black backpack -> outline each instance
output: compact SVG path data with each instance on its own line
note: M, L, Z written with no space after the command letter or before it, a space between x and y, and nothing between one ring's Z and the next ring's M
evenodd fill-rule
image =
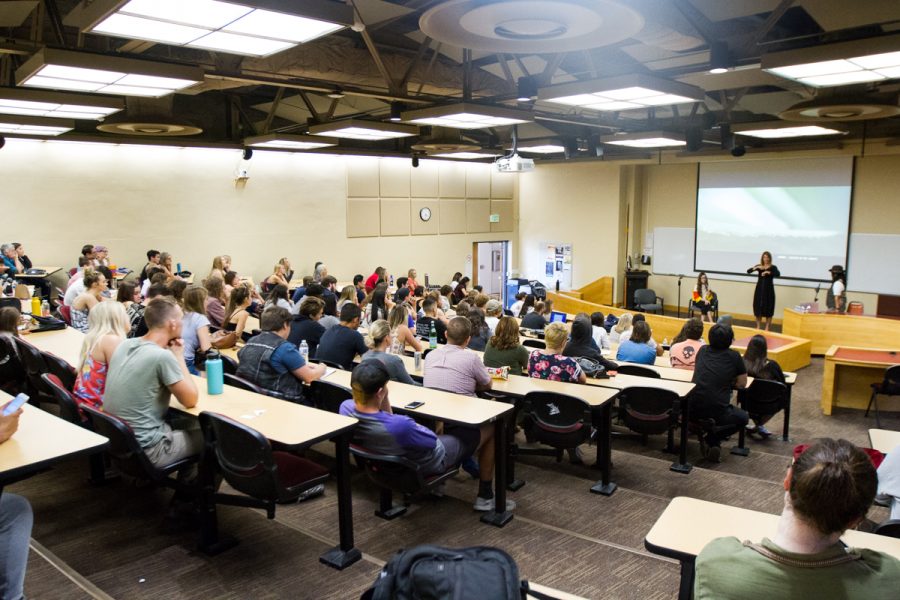
M497 548L482 546L456 549L430 545L422 545L397 552L383 568L375 585L363 594L362 600L450 600L460 598L477 598L487 600L521 600L529 593L527 582L520 580L517 565L510 555ZM553 600L548 596L531 591L533 597L545 600Z
M547 290L545 285L541 282L537 280L530 280L529 283L531 287L532 291L532 295L538 300L544 301L547 297Z

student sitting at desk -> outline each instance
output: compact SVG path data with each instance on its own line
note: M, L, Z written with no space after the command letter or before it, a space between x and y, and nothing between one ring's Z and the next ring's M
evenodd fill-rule
M131 328L129 320L123 306L117 302L105 302L95 307L90 313L88 319L89 327L83 341L78 369L78 374L73 387L73 396L78 404L88 404L95 408L101 408L103 404L102 400L106 385L109 364L116 349L126 338Z
M6 492L0 498L0 561L0 597L19 600L24 597L24 584L29 552L29 544L33 522L33 516L31 506L25 498ZM0 416L0 444L7 442L17 430L20 416L24 412L21 408L9 416ZM0 409L5 408L6 402Z
M534 304L533 310L525 315L521 319L521 327L525 329L538 330L543 330L547 325L547 319L545 315L550 314L546 311L544 302L539 301ZM526 310L527 306L522 309Z
M293 309L293 303L290 301L288 293L288 286L277 284L270 287L270 289L264 307L265 310L271 306L278 306L286 309L290 311Z
M292 295L291 299L294 304L295 308L294 313L296 313L296 308L302 300L306 293L308 286L314 282L312 276L307 275L302 278L302 282L300 286L295 289Z
M672 367L687 370L693 370L696 360L696 356L700 349L705 343L702 339L704 330L702 321L696 317L687 320L684 324L681 330L673 339L669 352L670 356L670 363Z
M618 321L610 332L610 343L620 343L623 334L630 331L632 327L633 315L630 313L625 313L620 316Z
M731 537L712 540L696 558L694 598L701 600L727 598L731 600L757 600L762 593L771 600L810 598L829 598L877 600L895 599L900 589L900 561L875 550L847 548L839 539L847 529L854 528L863 520L874 499L877 485L875 469L866 453L845 440L821 439L797 455L784 480L784 507L774 539L765 538L758 544Z
M485 321L484 313L481 309L476 307L470 310L466 316L469 320L471 325L471 334L468 348L474 350L483 352L486 346L487 342L491 335L490 330Z
M603 313L598 311L591 314L590 317L592 328L592 337L599 350L610 350L611 346L610 342L609 335L604 325L605 317Z
M10 276L24 273L25 268L18 256L13 243L5 243L0 246L0 259L3 259L0 263L0 271Z
M306 341L310 357L315 357L319 343L326 330L319 322L324 314L324 303L320 298L308 297L301 304L299 313L293 316L288 341L299 347L302 342Z
M195 363L195 358L198 353L205 353L212 348L211 334L209 328L210 322L205 313L205 305L207 297L207 290L201 286L192 285L184 291L182 304L184 312L183 323L184 358L190 372L195 375L201 375Z
M657 351L650 343L652 340L650 327L644 320L634 323L633 328L628 332L630 335L619 343L616 359L619 361L653 365L657 356Z
M88 316L91 309L104 300L103 294L108 288L107 279L101 272L93 271L83 276L84 287L84 291L75 298L70 306L71 308L71 326L81 332L86 333L88 329Z
M423 347L419 340L415 337L414 330L410 328L409 321L409 310L407 304L395 304L391 310L387 319L391 329L393 340L391 352L398 354L402 354L405 350L406 345L411 346L414 351L421 352Z
M767 342L765 337L761 335L754 335L749 342L743 356L743 360L746 367L748 376L760 379L776 381L785 384L785 376L779 364L767 358ZM771 436L771 432L763 425L775 415L749 414L756 426L748 429L748 433L764 439Z
M522 345L520 341L518 321L513 317L505 316L500 319L492 337L488 341L484 352L483 359L485 366L493 368L507 366L510 374L521 375L528 370L529 350Z
M351 378L353 400L345 400L340 407L340 413L360 420L354 431L354 442L375 453L406 457L422 467L426 476L441 473L477 453L480 470L479 490L473 508L478 511L489 511L494 509L494 494L492 484L495 457L493 428L489 423L479 427L445 426L443 435L437 435L408 417L394 414L388 397L388 384L390 377L388 370L378 360L365 360L354 369ZM513 510L516 503L507 499L506 510ZM454 331L454 323L465 319L452 319L450 329Z
M418 385L409 374L403 361L400 356L390 353L391 337L390 326L386 320L378 320L371 324L364 339L365 343L369 350L361 357L361 361L378 360L383 364L390 374L391 380L411 385Z
M358 306L351 304L347 304L342 308L339 324L327 330L322 336L314 358L321 360L326 360L340 365L346 370L352 370L355 356L365 354L368 349L361 334L357 331L360 321L361 312Z
M198 400L198 390L185 362L182 335L183 311L171 297L157 297L148 303L143 315L149 331L145 336L126 340L120 343L110 359L103 400L103 410L125 421L132 429L138 442L151 462L161 468L202 451L203 439L196 419L185 417L167 424L165 418L169 411L170 396L174 394L179 403L188 408L194 407ZM178 476L184 481L196 475L194 468L191 473L183 469Z
M447 324L436 316L437 304L434 298L428 296L423 303L423 308L424 316L418 319L416 325L416 336L420 338L428 339L432 325L434 326L438 344L444 344L447 342L446 337Z
M710 329L708 334L709 344L698 351L692 381L695 385L690 396L690 417L695 420L712 418L715 422L715 428L707 433L701 440L701 448L708 461L719 462L721 457L721 441L747 425L749 418L747 413L731 404L732 388L745 388L747 379L746 369L741 355L730 348L734 338L732 328L717 324Z
M615 371L619 366L614 362L607 360L593 342L593 327L589 316L584 313L577 315L571 326L570 338L563 351L564 355L570 357L585 357L597 362L608 371Z
M236 375L264 389L269 396L307 405L312 403L305 397L303 383L310 383L322 377L326 370L325 365L306 362L296 346L287 340L291 330L291 312L277 306L265 310L260 321L261 333L249 339L245 345L238 352L239 364Z
M249 291L245 286L238 286L232 290L229 299L228 304L223 321L223 330L227 332L235 332L237 341L241 340L249 315L248 309L251 303Z
M359 301L357 298L357 289L352 285L348 285L343 287L337 299L336 310L339 313L343 306L348 303L359 305Z
M161 252L155 249L147 250L146 257L147 255L147 262L140 272L138 279L138 284L142 285L144 281L148 278L148 270L153 267L159 265Z
M621 333L618 340L620 344L628 339L632 336L634 327L637 323L642 322L646 323L645 314L640 313L633 315L631 322L632 328ZM662 356L664 349L653 339L651 330L649 341L645 342L655 351L657 356ZM647 324L648 328L649 330L649 324Z
M476 391L490 389L491 379L477 353L466 351L472 332L471 322L466 317L455 317L449 321L446 334L448 343L430 352L425 358L423 383L427 387L472 396L476 396Z
M566 382L585 383L588 379L576 360L563 354L563 349L566 344L568 336L568 331L565 324L557 322L549 324L545 330L545 348L533 350L529 356L528 367L528 376L535 378Z

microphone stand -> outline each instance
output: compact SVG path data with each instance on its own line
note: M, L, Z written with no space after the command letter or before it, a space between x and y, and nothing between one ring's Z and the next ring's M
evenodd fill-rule
M680 310L681 288L683 275L679 275L678 278L677 282L678 288L678 297L677 314L677 318L681 319L680 318Z

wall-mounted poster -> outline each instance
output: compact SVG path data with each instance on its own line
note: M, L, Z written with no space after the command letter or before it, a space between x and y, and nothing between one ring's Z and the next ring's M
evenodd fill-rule
M544 279L543 283L549 288L555 288L558 281L561 289L571 290L572 274L572 244L556 242L545 242L540 245L544 256L545 266Z

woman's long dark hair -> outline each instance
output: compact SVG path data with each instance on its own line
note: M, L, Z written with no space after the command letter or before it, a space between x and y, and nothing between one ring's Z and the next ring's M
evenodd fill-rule
M524 317L528 313L528 309L531 308L533 309L535 304L535 298L532 294L526 295L526 297L520 310L519 317Z
M748 374L753 377L760 377L763 372L768 361L767 356L767 342L765 337L761 335L754 335L750 340L745 351L743 358Z
M386 287L377 286L372 296L371 305L371 321L373 322L380 319L387 320L389 314L385 303L386 291Z

